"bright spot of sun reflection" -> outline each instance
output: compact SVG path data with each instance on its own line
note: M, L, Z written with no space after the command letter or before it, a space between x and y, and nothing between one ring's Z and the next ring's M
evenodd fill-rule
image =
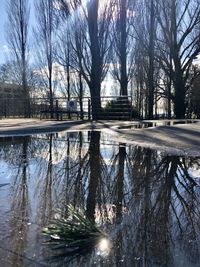
M112 244L110 240L108 238L104 237L105 238L101 238L98 243L97 246L97 254L104 257L108 256L111 250Z

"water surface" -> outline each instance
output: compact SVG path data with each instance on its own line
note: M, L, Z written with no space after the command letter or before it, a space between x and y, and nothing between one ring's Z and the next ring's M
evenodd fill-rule
M113 142L112 137L100 132L82 132L70 133L65 132L57 134L39 135L24 137L1 138L0 143L0 251L1 266L96 266L159 267L163 266L176 267L199 267L200 256L200 158L184 157L176 155L170 156L155 150ZM109 253L103 254L99 253L98 249L92 249L85 255L79 255L75 258L65 257L52 262L48 260L53 253L49 247L42 244L43 238L41 231L55 214L57 207L64 211L69 203L84 210L87 217L92 220L108 234L113 246Z

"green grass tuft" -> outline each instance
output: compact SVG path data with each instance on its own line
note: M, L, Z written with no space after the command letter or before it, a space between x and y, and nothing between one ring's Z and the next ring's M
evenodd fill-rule
M74 209L72 205L68 205L66 214L59 210L57 212L55 218L51 221L49 226L45 227L42 232L46 239L44 244L50 245L53 250L59 251L59 254L56 256L74 256L77 254L83 254L94 248L98 242L101 237L106 237L106 234L101 231L95 224L95 223L91 221L85 217L84 213L79 210Z

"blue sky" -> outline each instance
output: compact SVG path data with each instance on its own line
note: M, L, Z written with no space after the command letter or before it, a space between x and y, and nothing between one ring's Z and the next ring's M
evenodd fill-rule
M5 26L7 19L6 9L6 5L8 1L9 0L0 0L0 36L0 65L5 62L7 57L8 57L8 51L6 37L6 31ZM32 27L34 24L35 23L34 12L31 12L30 15L30 29L32 29ZM33 6L34 2L35 1L29 0L29 2L31 5L32 10L33 10Z
M7 0L0 0L0 8L1 12L0 17L0 64L4 62L5 60L6 40L5 35L5 31L6 15L6 4Z

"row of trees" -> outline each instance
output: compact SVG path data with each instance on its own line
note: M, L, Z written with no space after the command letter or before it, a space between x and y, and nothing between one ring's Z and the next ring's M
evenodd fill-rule
M116 84L115 93L123 96L132 95L135 107L140 114L150 119L157 115L158 104L161 99L167 103L167 114L170 119L172 110L177 118L184 118L187 112L188 116L192 111L190 98L191 86L199 74L199 69L194 64L194 59L198 56L200 49L200 0L110 0L106 1L92 0L85 1L77 0L35 0L35 18L33 34L35 42L29 40L31 29L29 20L30 6L28 0L11 0L8 5L8 24L6 29L8 42L11 52L11 60L16 63L21 83L24 89L25 99L29 97L28 81L31 81L31 85L35 88L45 89L45 94L50 98L50 105L52 109L56 86L61 93L61 87L65 88L66 96L70 99L71 95L76 94L81 100L88 89L91 99L93 116L94 120L101 106L102 82L109 76ZM30 58L32 62L34 76L30 71ZM30 57L34 52L34 57ZM106 91L110 93L110 88Z

